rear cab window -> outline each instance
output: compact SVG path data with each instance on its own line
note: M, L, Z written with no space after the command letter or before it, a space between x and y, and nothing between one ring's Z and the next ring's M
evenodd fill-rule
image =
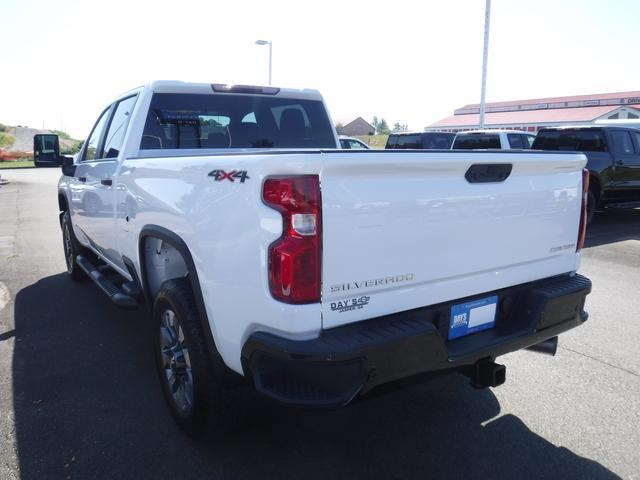
M414 135L402 135L398 136L397 142L395 148L400 149L422 149L422 140L420 134L416 134Z
M568 151L596 151L603 152L608 151L607 144L604 133L601 129L564 129L560 130L541 130L538 134L531 148L543 150Z
M197 94L155 93L152 98L140 145L142 149L262 148L336 148L335 137L323 103L317 100L293 99L274 96L239 94Z
M501 147L499 134L467 134L465 135L458 135L454 142L453 149L500 149Z
M526 148L524 145L523 140L524 140L522 135L518 134L507 134L509 145L511 149L522 149Z
M443 134L437 133L427 133L423 135L423 148L428 149L448 149L451 147L451 143L452 135Z

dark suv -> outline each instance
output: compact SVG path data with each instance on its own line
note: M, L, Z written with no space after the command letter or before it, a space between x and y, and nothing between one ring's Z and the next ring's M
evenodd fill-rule
M455 133L439 132L420 132L416 133L393 133L389 135L385 149L450 149L455 137Z
M590 185L587 208L590 222L596 209L606 207L627 208L640 207L640 130L635 128L600 126L557 128L544 128L539 131L532 147L534 149L556 151L582 151L588 158L587 166L590 176Z

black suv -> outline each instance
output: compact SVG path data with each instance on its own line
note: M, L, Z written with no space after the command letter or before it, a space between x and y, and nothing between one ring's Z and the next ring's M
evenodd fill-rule
M450 149L455 137L455 133L439 132L420 132L416 133L393 133L389 135L385 149Z
M640 129L614 126L584 126L586 127L556 128L544 128L539 131L531 149L558 151L582 151L588 158L587 166L590 176L590 185L587 209L590 222L596 209L605 207L628 208L640 207Z

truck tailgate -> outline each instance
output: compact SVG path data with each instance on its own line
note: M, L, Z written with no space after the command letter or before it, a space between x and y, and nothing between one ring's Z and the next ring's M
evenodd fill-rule
M323 328L329 328L365 319L465 297L576 270L580 256L575 253L581 208L582 170L586 162L584 155L530 152L332 152L324 154L320 178L322 193L323 268L322 304ZM503 182L471 183L464 177L467 170L475 164L512 164L511 174Z

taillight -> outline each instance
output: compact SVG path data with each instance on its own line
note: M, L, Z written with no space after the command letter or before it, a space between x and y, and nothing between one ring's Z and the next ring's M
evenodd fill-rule
M580 251L583 247L585 242L587 222L587 209L589 186L589 171L585 168L582 172L582 198L581 213L578 236L576 252Z
M264 203L282 214L283 220L283 235L269 247L268 257L269 261L269 283L271 294L278 300L288 303L297 304L320 302L321 278L321 205L319 179L318 175L297 175L284 177L270 177L265 180L262 193Z

